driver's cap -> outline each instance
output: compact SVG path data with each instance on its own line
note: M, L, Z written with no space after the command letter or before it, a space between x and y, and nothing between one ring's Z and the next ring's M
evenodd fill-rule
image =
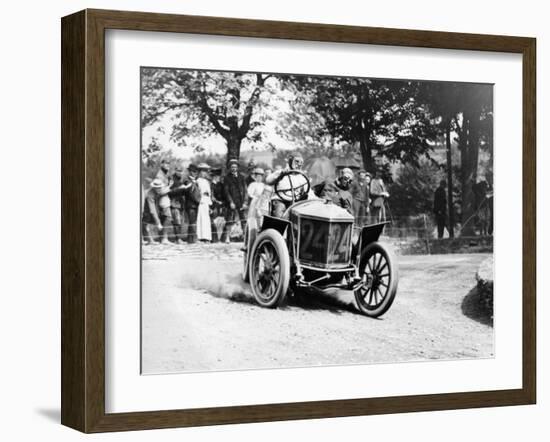
M343 168L340 173L342 177L345 177L351 180L352 178L353 180L353 173L351 169L346 167L347 168Z

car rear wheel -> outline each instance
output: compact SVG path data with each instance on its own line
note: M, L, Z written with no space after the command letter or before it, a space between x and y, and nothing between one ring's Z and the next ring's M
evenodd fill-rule
M360 311L364 314L371 317L378 317L384 314L391 306L394 300L396 294L398 282L398 272L396 262L392 252L387 247L380 243L375 242L368 245L362 252L359 269L359 274L363 279L363 286L354 293L357 306Z
M249 274L251 288L255 299L261 306L268 307L277 307L284 301L289 287L290 273L290 262L289 255L286 243L282 235L274 229L267 229L259 234L254 244L250 255Z

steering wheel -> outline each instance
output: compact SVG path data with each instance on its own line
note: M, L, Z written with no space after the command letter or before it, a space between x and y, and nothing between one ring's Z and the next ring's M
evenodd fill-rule
M306 174L300 170L289 170L281 173L277 181L274 185L274 191L280 200L289 203L293 203L301 200L310 192L310 181ZM284 183L284 187L280 185Z

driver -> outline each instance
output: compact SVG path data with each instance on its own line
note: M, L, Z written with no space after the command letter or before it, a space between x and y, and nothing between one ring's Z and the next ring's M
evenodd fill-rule
M267 185L276 186L284 173L294 169L305 173L302 169L304 161L302 156L299 154L294 154L289 157L287 167L283 169L276 170L266 177L265 181ZM280 218L288 207L293 203L289 201L282 201L275 191L272 196L272 215ZM307 179L299 175L292 176L292 183L296 188L307 183L303 182ZM301 194L299 200L308 198L308 194Z

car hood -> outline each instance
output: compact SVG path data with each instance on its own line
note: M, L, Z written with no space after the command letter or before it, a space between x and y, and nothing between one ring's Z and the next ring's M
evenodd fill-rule
M316 200L310 200L301 202L294 205L290 210L293 214L298 216L330 221L353 222L354 218L348 211L330 201L326 201L321 199Z

